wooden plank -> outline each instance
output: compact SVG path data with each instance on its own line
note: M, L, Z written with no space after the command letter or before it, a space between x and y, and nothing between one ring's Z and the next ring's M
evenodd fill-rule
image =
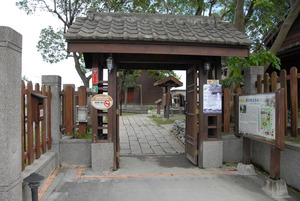
M65 110L66 105L65 101L66 103L65 96L65 91L63 91L60 93L61 97L62 109L62 118L61 116L62 120L62 125L60 126L65 127L66 123L65 119L65 115L66 111Z
M110 142L114 142L113 139L115 135L116 125L116 121L115 117L116 113L116 107L114 102L114 105L109 109L108 110L108 141ZM108 95L111 96L114 101L116 100L116 90L117 92L116 85L116 76L117 72L116 71L116 67L114 66L112 70L108 75ZM115 167L115 164L114 165Z
M263 76L259 75L257 77L257 93L262 93L262 77Z
M284 103L285 105L284 110L285 112L284 111L285 127L285 136L287 133L287 129L288 117L287 119L288 115L288 111L287 104L288 103L287 98L287 75L286 70L282 69L284 70L281 70L280 75L280 87L284 89L285 98L283 99L285 99Z
M280 150L276 147L273 145L271 145L271 151L270 156L271 154L270 161L270 178L274 180L279 180L280 178Z
M40 136L40 128L39 115L40 117L39 112L39 107L38 102L34 103L36 104L37 110L33 112L37 112L36 117L37 115L37 120L35 122L35 149L36 159L39 159L41 155ZM35 91L36 93L40 93L39 84L37 84L39 83L35 84Z
M239 125L238 126L239 111L238 102L239 104L238 98L238 94L242 94L243 92L244 91L240 88L237 88L236 91L236 95L234 99L234 108L235 106L234 113L234 120L235 124L234 128L235 126L234 133L235 131L235 136L239 137L238 127Z
M117 118L116 122L117 126L116 131L116 154L117 152L116 159L116 164L117 168L119 168L120 160L120 127L119 129L120 125L119 121L120 111L119 113L120 109L120 93L119 88L120 90L119 86L120 80L119 72L117 72L117 83L116 81L117 87L116 100L117 114Z
M67 135L71 135L73 134L74 114L74 110L73 112L74 106L74 98L73 96L74 92L74 88L70 86L67 86L65 90L66 94L65 98L66 102L65 109L66 127L65 134Z
M25 85L24 81L22 81L21 86L21 130L22 134L21 141L21 152L22 168L22 172L25 168L25 159L24 155L25 149L25 141L26 143L25 137L26 133L25 132L25 98L24 93L25 89Z
M243 137L243 163L247 165L249 165L251 161L251 140L249 138Z
M297 73L297 69L296 67L292 67L290 70L290 91L291 109L291 136L294 137L298 137L298 84Z
M185 150L186 156L189 161L195 165L199 164L198 163L198 140L197 115L198 117L197 110L197 78L197 69L195 65L187 70L186 75L187 80L186 81L187 88L186 99L186 137Z
M86 106L87 104L87 99L86 88L83 86L82 86L78 88L78 105L81 106ZM81 135L85 135L87 130L87 122L79 122L79 134Z
M131 54L129 53L141 54L155 54L178 55L193 55L204 56L202 55L209 56L228 56L249 57L249 51L248 47L236 47L238 46L233 47L215 46L216 47L211 46L197 45L199 46L193 45L185 45L187 46L182 45L162 44L152 44L146 43L136 44L132 43L128 44L98 43L88 43L76 42L68 41L68 52L78 52L101 53L124 53Z
M272 92L276 92L277 88L277 74L275 71L271 73L271 90Z
M224 133L229 133L230 131L230 105L231 93L230 88L224 88Z
M49 85L47 88L47 144L48 150L50 150L52 146L51 127L51 96L52 96L51 92L51 88Z
M285 89L282 88L276 92L276 103L275 107L276 111L275 117L276 115L275 124L275 130L276 134L275 138L275 145L278 149L283 150L284 150L285 146L285 135L286 125L285 112L286 114L285 105Z
M46 107L47 99L43 99L43 104L42 108L43 112L42 121L42 139L41 137L42 141L42 152L43 154L46 153L47 149L46 148ZM46 96L46 88L44 84L42 87L42 95Z
M27 85L27 132L27 140L28 148L27 146L28 159L28 163L29 165L33 163L34 159L33 144L33 132L32 111L32 95L31 97L32 89L32 82L28 82Z
M266 93L270 92L269 85L269 78L270 80L269 75L268 73L265 73L264 78L264 93Z

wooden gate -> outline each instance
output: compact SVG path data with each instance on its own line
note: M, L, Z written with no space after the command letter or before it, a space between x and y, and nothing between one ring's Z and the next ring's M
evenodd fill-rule
M197 118L197 70L195 65L187 70L186 83L186 138L185 149L186 157L195 165L197 165L198 159L197 161L198 155L198 145Z

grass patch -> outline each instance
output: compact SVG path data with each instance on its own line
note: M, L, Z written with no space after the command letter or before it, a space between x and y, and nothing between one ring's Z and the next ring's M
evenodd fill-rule
M92 134L89 134L81 135L77 132L76 132L72 135L72 139L92 139Z
M119 116L128 116L137 115L139 113L131 113L123 112L122 115Z
M290 135L286 135L288 136L285 136L285 140L291 142L295 143L300 144L300 137L299 136L297 137L291 137Z
M151 115L153 116L148 117L153 120L158 124L160 125L165 124L172 124L176 121L174 120L185 120L185 115L170 115L169 119L168 120L162 117L157 116L155 115Z

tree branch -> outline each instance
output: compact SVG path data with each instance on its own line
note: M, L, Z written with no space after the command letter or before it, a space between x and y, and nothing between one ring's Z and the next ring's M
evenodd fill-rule
M291 27L295 21L298 16L300 12L300 1L296 1L292 6L290 11L288 15L284 21L280 30L272 46L269 51L276 55L278 51L283 43ZM267 70L270 65L271 64L269 64L265 66L265 71Z
M68 27L67 23L57 11L56 0L54 0L54 10L52 11L48 11L55 14L56 14L59 19L64 23L65 24L63 25Z
M212 0L210 3L209 14L209 16L211 16L212 8L216 2L216 0Z
M254 1L251 1L251 2L248 9L247 13L244 20L245 20L245 24L248 22L252 15L254 11L253 9L254 5Z
M85 74L81 69L81 65L79 60L79 56L74 52L73 51L73 56L75 64L75 68L78 74L83 82L85 87L88 88L89 86L89 81L90 77L89 80L85 75Z

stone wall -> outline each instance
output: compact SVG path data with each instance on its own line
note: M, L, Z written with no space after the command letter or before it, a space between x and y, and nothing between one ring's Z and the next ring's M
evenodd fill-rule
M174 124L173 124L171 132L184 144L185 144L185 120L175 120Z
M0 90L0 154L0 197L1 201L16 200L14 201L22 200L22 190L21 173L22 169L21 160L21 89L21 75L22 53L22 35L18 33L14 30L8 27L0 26L0 81L1 85Z

